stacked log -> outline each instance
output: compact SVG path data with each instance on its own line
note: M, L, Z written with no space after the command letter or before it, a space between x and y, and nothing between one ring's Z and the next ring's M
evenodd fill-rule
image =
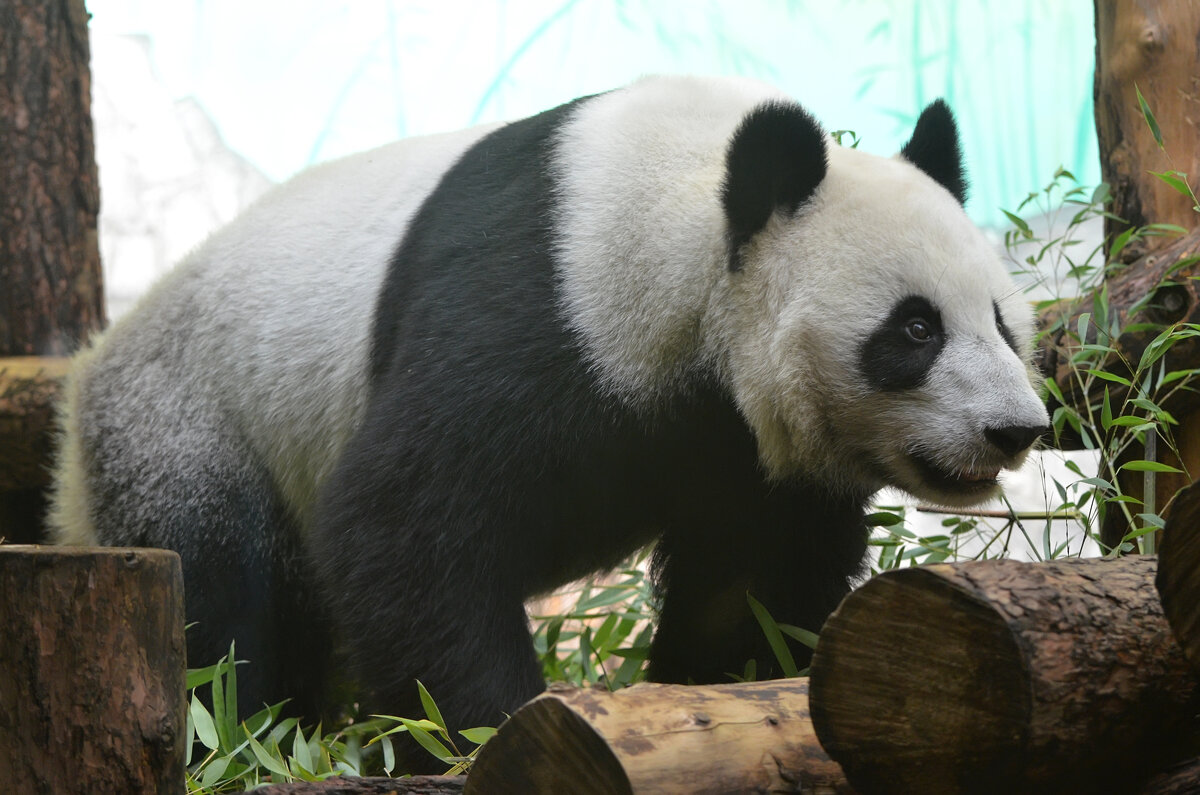
M825 625L813 662L811 679L695 687L642 684L614 694L602 690L552 691L517 711L482 752L466 783L470 792L634 792L1089 793L1134 792L1150 795L1186 792L1200 780L1200 680L1168 621L1154 585L1159 562L1153 555L1109 560L1065 560L1031 564L1002 560L911 568L877 576L848 597ZM1184 567L1195 583L1184 597L1189 613L1200 603L1200 566ZM1200 533L1200 506L1188 532Z

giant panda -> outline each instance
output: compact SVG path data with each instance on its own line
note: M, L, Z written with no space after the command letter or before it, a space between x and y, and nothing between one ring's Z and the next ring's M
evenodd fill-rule
M346 670L372 710L414 715L420 678L454 726L493 725L543 688L523 608L526 598L615 563L650 541L661 606L647 670L659 682L721 683L756 659L760 675L779 673L746 599L752 594L779 620L816 631L861 573L866 541L865 506L886 485L941 505L967 506L995 495L999 471L1017 467L1048 421L1030 364L1032 313L987 239L961 209L966 189L955 123L945 103L929 105L899 155L885 158L835 144L803 107L771 87L741 79L652 77L515 122L405 141L314 168L275 190L198 248L76 359L66 392L51 518L59 543L166 546L183 557L191 663L211 664L236 638L241 702L250 707L290 696L300 711L319 709Z

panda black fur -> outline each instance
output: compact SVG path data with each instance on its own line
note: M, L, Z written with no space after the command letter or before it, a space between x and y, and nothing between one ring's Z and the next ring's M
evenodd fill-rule
M1048 419L1030 383L1031 315L987 241L961 211L965 190L954 122L941 102L927 108L901 158L882 158L834 146L807 112L769 87L739 80L662 77L574 102L518 122L404 142L313 169L273 192L197 250L76 361L62 417L65 430L52 517L60 542L170 546L184 558L191 661L210 663L237 637L243 705L292 697L303 711L320 706L335 638L374 709L411 714L419 677L455 725L493 724L543 687L527 630L524 599L616 561L657 538L654 568L664 598L650 657L651 677L664 681L724 682L752 657L769 674L773 657L747 607L748 590L782 621L817 630L859 572L866 542L864 505L885 484L943 504L969 504L993 495L997 471L1018 465Z

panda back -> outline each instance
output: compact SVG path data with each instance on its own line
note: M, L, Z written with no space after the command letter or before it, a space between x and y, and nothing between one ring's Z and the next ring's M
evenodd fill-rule
M564 312L609 389L630 401L646 404L678 390L704 355L703 319L725 275L728 252L725 217L719 200L730 138L746 114L761 103L785 97L776 88L750 79L655 75L584 104L560 134L555 166L559 187L557 254Z
M286 505L307 525L315 494L359 420L365 402L372 315L388 262L418 207L462 152L497 125L410 139L310 169L272 191L190 254L75 362L62 413L65 433L52 520L61 541L93 541L86 460L107 453L96 447L112 437L94 429L119 429L160 416L164 424L178 418L181 405L198 414L216 415L239 434L271 476ZM217 443L196 422L189 428L175 427L170 450L145 451L145 456L184 472L204 465L201 456L186 451L202 451Z

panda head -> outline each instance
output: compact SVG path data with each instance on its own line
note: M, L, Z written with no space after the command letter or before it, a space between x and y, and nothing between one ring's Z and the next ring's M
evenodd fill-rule
M722 309L724 363L735 398L757 435L762 462L774 478L806 474L861 496L888 485L941 505L968 505L995 495L999 471L1017 467L1049 421L1030 366L1033 314L992 245L964 214L965 185L956 128L948 108L940 100L923 111L910 141L894 159L829 144L818 124L798 105L778 101L761 105L744 118L728 145L721 197L728 244L728 303Z

